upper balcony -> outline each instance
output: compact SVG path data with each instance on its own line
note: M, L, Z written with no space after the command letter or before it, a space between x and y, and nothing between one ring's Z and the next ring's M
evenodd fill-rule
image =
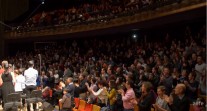
M6 30L3 35L6 39L37 38L45 37L53 35L57 35L71 37L78 33L84 35L83 33L93 32L93 34L99 34L92 31L102 31L103 34L107 32L102 30L112 30L117 31L117 30L121 31L127 28L145 28L165 24L171 22L183 21L194 18L201 17L205 17L205 13L206 1L204 0L159 0L155 2L150 2L143 5L138 2L133 2L125 7L121 7L124 9L116 9L110 11L109 13L110 9L105 12L104 11L100 12L92 12L88 14L93 16L89 19L83 19L83 15L79 13L79 19L77 19L65 22L58 22L57 24L49 25L43 25L39 23L33 23L28 26L28 23L21 26L15 27L11 30ZM70 34L72 36L67 36Z

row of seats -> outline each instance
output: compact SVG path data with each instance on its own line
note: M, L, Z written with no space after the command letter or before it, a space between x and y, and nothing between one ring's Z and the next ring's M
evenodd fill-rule
M88 104L86 101L82 100L81 100L78 98L74 98L75 106L73 109L73 111L100 111L101 109L101 107L97 105L92 104ZM190 111L198 111L199 107L195 105L191 104L190 105ZM136 105L135 104L134 111L139 111L139 107ZM60 110L62 106L62 105L60 102L59 104ZM153 108L151 108L151 111L157 111Z
M75 107L71 110L76 111L100 111L101 109L101 107L97 105L91 104L89 104L85 101L78 98L74 98ZM62 105L59 101L59 108L62 109Z

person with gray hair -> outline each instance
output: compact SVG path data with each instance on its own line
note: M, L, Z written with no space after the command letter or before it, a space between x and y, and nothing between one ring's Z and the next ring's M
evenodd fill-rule
M168 104L171 109L171 111L189 111L190 107L190 102L189 98L185 95L186 88L185 84L177 84L177 85L174 90L174 94L171 94L171 96L165 99L168 103Z
M66 80L66 87L64 87L68 89L68 93L70 93L72 97L74 97L75 85L73 83L73 78L72 77L68 77Z

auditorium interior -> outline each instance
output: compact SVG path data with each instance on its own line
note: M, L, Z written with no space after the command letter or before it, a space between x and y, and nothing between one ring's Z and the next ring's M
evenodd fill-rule
M206 8L207 4L206 0L20 0L1 0L0 5L0 111L206 111L207 104L206 59L207 59L206 52Z

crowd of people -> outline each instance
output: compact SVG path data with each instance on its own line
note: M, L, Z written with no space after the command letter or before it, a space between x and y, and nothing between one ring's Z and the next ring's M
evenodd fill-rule
M47 101L54 105L57 105L59 100L64 103L64 100L69 97L79 98L93 104L97 104L103 108L107 108L113 111L133 111L135 105L138 105L140 111L151 111L151 108L155 108L159 111L189 111L190 105L198 101L199 100L205 104L205 100L199 99L197 98L201 95L206 96L206 38L205 26L194 36L189 28L187 27L183 38L173 38L168 34L163 39L163 41L156 41L150 42L146 40L142 42L134 41L130 38L122 38L106 40L100 40L96 39L81 41L74 41L70 44L52 45L48 46L43 49L37 49L29 53L23 52L19 52L13 57L6 58L8 61L5 66L5 61L2 62L1 77L3 81L2 86L2 91L3 103L7 102L5 98L10 92L22 92L24 88L27 92L36 89L43 90L43 98ZM45 89L51 89L53 93L52 95L52 99L48 98L48 94L46 93ZM67 104L64 106L67 111L72 109L68 105L73 107L73 102L71 98L71 104ZM199 108L203 108L203 106L198 106ZM12 87L8 88L4 88L10 86ZM19 90L19 84L21 87ZM14 65L7 64L9 63Z
M100 1L95 1L91 3L84 3L77 5L79 6L74 6L67 9L60 9L49 11L43 11L36 14L32 17L24 24L22 26L18 26L17 30L21 31L20 30L24 29L28 31L38 27L41 28L46 28L52 26L59 26L63 25L70 26L82 24L97 23L107 22L108 20L121 16L132 15L142 10L142 11L146 9L154 9L157 7L161 7L161 6L170 4L178 1L173 0L129 0L131 1L125 0L98 0Z

